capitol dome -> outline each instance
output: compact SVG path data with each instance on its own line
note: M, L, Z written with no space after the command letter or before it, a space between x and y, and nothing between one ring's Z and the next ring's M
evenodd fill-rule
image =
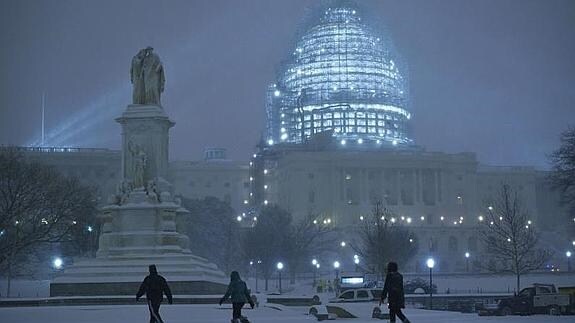
M267 142L271 145L279 143L303 143L315 134L329 132L342 145L350 147L359 144L377 146L403 146L413 143L409 136L408 124L411 117L408 107L409 92L406 71L390 40L384 32L379 33L364 21L359 9L351 5L323 7L320 14L305 31L297 42L290 58L279 68L277 81L268 88L266 109L267 117Z

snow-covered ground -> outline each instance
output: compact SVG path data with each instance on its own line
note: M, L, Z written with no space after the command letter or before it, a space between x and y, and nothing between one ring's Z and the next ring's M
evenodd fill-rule
M70 323L81 323L102 322L111 323L148 322L148 312L146 306L65 306L22 308L0 308L0 321L8 323L43 323L47 322ZM442 323L449 322L467 322L471 323L486 322L535 322L539 323L554 322L574 322L575 316L545 316L541 315L525 317L518 316L498 317L480 317L475 314L464 314L448 312L417 310L408 308L405 312L412 322ZM228 322L231 315L231 306L197 305L163 305L161 311L166 323L216 323ZM254 310L249 309L244 311L253 323L272 323L317 322L314 318L306 315L307 308L283 308L279 310L266 307L261 307ZM386 322L369 318L369 313L365 313L365 317L356 319L338 319L338 321L361 323Z

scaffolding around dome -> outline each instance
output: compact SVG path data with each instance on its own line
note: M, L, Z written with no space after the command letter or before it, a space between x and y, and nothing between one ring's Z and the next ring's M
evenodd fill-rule
M321 16L315 20L297 42L292 55L279 69L277 82L269 86L267 93L267 103L266 107L267 127L266 139L268 144L285 143L304 143L315 134L331 132L333 137L344 145L349 143L400 146L411 145L413 142L409 135L409 121L411 117L409 110L409 88L405 69L391 42L385 34L379 34L372 28L364 23L358 8L347 5L324 8Z

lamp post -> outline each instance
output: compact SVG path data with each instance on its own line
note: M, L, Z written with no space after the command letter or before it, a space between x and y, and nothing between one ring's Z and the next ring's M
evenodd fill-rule
M314 267L313 276L313 287L317 286L316 285L317 270L318 266L318 261L314 258L312 261L312 266Z
M338 295L339 283L339 271L340 265L339 261L335 261L333 264L333 265L335 272L334 289L336 296Z
M279 289L279 293L282 294L282 285L281 272L284 266L282 262L278 262L276 266L278 270Z
M568 272L571 272L571 261L570 261L572 253L570 252L572 251L567 251L566 253L567 261L568 269L567 267Z
M432 309L432 297L433 293L432 274L432 270L435 264L435 262L433 258L428 258L426 263L428 268L429 268L430 282L430 289L429 291L430 297L429 301L430 305L429 307L431 311Z
M469 261L470 253L468 252L465 253L466 263L466 272L469 272Z
M355 271L358 272L359 270L359 265L360 261L358 256L356 255L354 255Z

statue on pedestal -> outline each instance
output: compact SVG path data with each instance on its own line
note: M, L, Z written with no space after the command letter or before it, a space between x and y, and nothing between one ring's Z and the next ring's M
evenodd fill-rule
M162 64L158 55L153 52L153 47L148 47L141 50L133 57L131 67L131 81L133 85L133 104L151 104L160 105L160 98L161 94L164 90L165 81L165 77Z

